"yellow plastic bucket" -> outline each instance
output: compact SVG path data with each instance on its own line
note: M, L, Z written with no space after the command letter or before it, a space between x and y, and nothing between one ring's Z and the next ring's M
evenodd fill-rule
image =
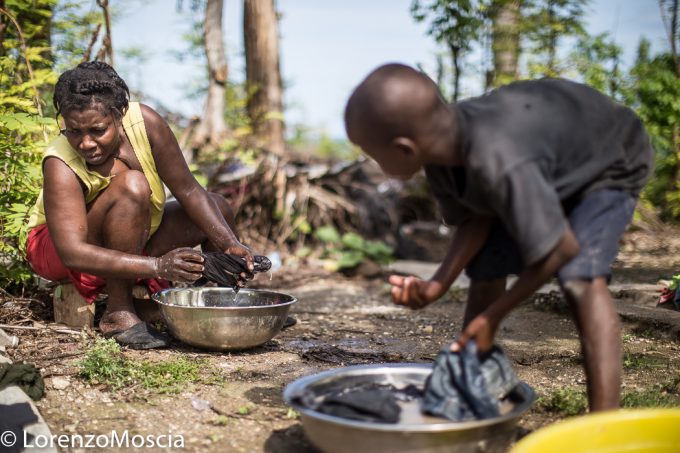
M510 453L653 453L680 453L680 409L631 409L597 413L568 419L538 430L522 439L511 449Z

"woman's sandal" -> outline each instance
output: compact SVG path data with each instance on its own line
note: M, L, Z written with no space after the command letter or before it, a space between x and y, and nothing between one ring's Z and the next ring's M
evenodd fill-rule
M114 330L104 334L104 338L112 338L118 342L121 346L126 346L132 349L150 349L167 347L170 343L170 338L166 335L160 332L145 322L141 322L125 330Z

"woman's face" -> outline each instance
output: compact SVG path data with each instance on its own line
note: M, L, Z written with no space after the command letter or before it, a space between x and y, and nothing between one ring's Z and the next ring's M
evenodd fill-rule
M71 146L83 156L88 165L93 166L103 164L111 157L118 153L120 144L119 123L112 113L103 113L104 109L94 106L81 110L70 110L63 115L64 121L64 128L62 132L66 137Z

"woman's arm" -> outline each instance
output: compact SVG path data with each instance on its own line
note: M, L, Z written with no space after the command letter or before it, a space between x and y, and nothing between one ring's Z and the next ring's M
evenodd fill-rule
M406 277L394 275L388 279L393 286L391 293L393 300L396 304L403 305L413 308L421 308L436 300L446 292L470 261L480 250L488 237L493 221L492 217L474 216L469 220L457 228L446 256L431 279L426 281L413 277Z
M95 245L88 241L88 226L86 205L82 187L76 175L64 162L57 158L47 158L43 166L44 181L43 190L44 202L48 228L58 254L64 265L69 268L104 277L127 278L166 278L176 281L192 281L196 279L195 270L190 270L184 262L194 260L196 255L189 250L178 250L159 258L148 257L129 254Z
M196 180L190 171L175 137L167 123L157 112L145 105L141 105L144 120L157 170L162 180L167 186L190 218L206 235L210 241L226 253L236 254L246 259L252 270L252 253L240 243L219 210L206 191Z

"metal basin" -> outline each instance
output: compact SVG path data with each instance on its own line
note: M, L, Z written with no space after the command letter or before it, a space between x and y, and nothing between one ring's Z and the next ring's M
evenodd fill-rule
M237 350L250 348L263 344L275 336L281 329L291 307L297 300L292 296L270 291L250 289L242 289L236 294L231 288L172 288L159 291L152 296L154 301L158 303L163 318L173 336L189 345L212 350Z
M457 422L423 415L416 411L402 411L402 418L398 424L375 423L351 420L324 414L301 406L294 398L304 390L310 390L317 395L322 395L336 390L369 383L390 384L399 389L411 384L421 389L432 369L430 364L381 364L354 366L333 370L301 378L289 384L284 391L284 401L300 413L304 433L316 447L327 453L388 452L430 453L505 452L514 438L517 420L531 407L536 397L533 391L526 383L520 383L501 405L501 416L495 418L475 421Z

